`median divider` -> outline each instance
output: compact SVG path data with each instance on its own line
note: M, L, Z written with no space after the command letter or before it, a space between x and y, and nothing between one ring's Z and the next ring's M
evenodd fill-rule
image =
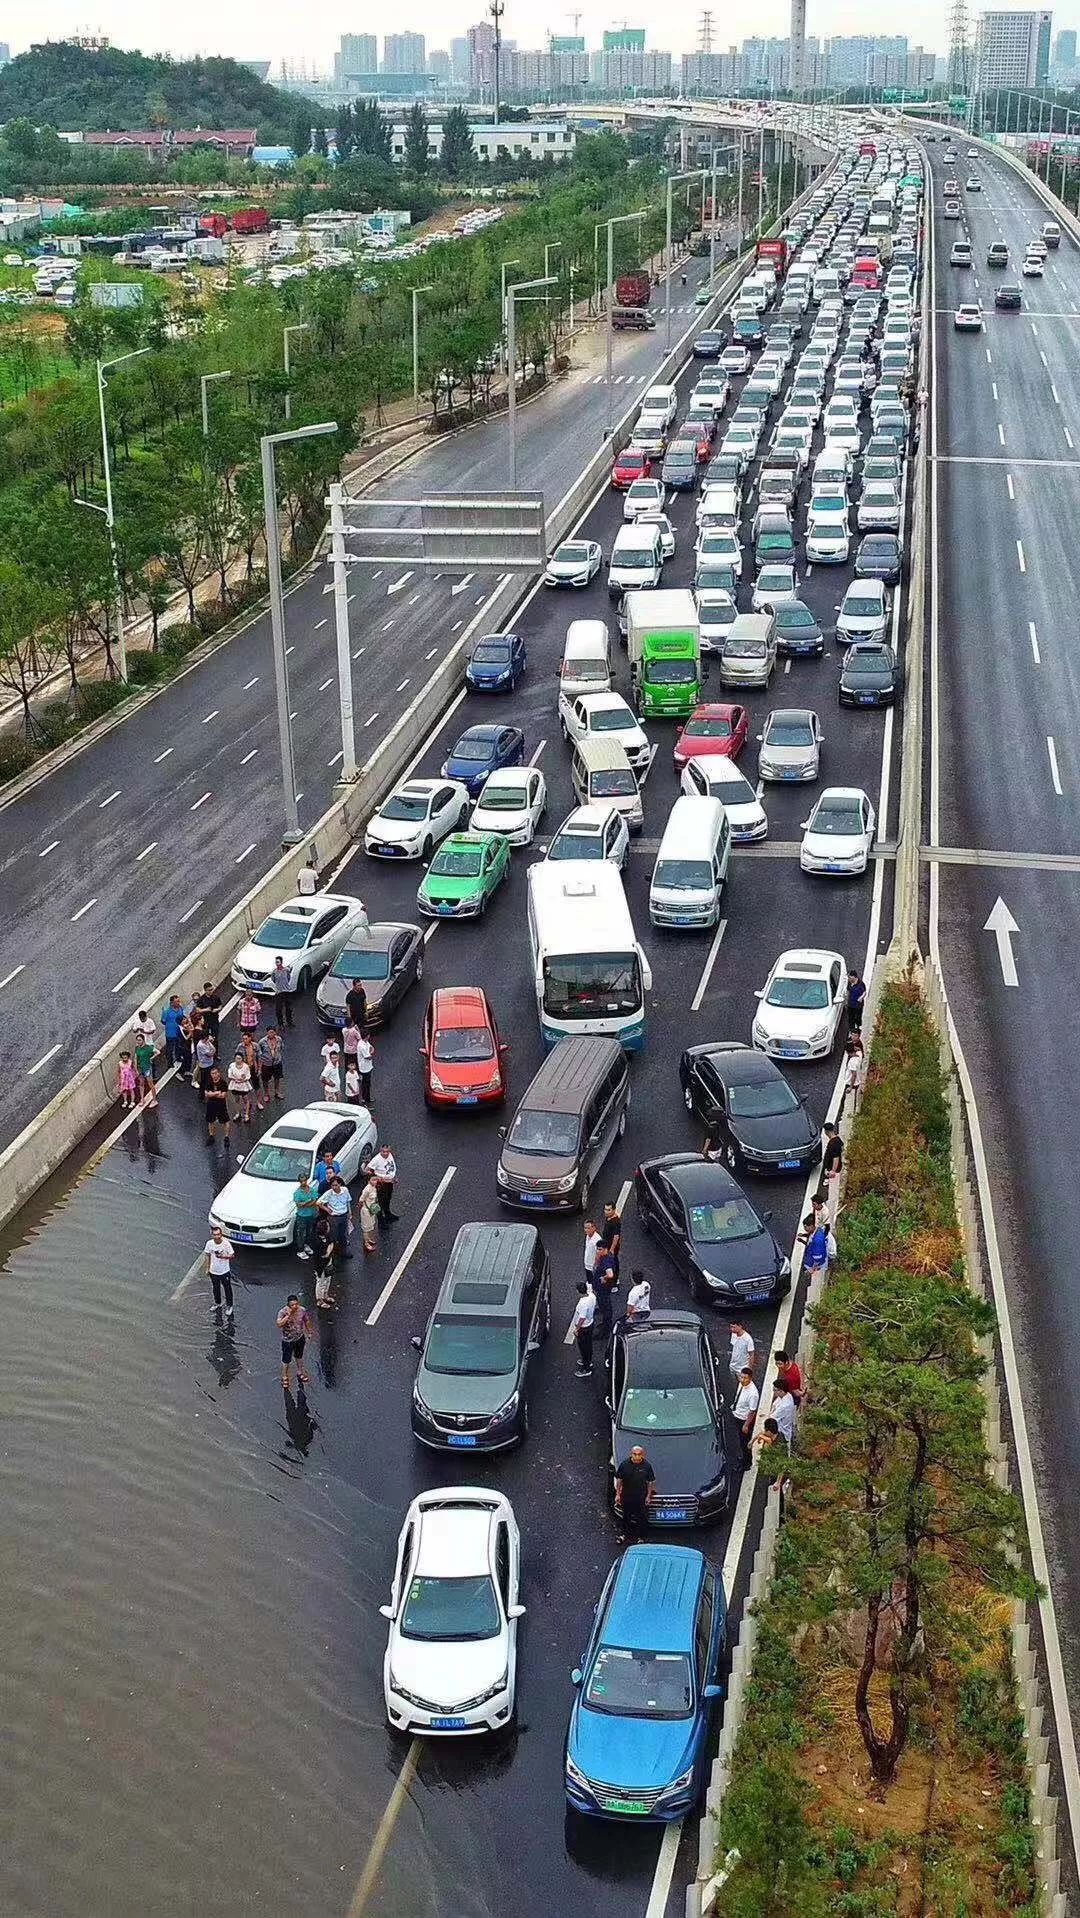
M322 868L332 863L360 838L368 818L445 713L463 684L464 659L479 627L497 627L514 613L533 586L530 574L504 576L351 785L340 787L332 804L298 846L291 848L162 982L142 995L142 1002L156 1014L173 993L189 1000L207 979L215 982L227 977L233 956L267 914L295 891L298 874L313 853ZM0 1226L12 1218L115 1106L120 1052L131 1045L131 1021L118 1028L0 1155ZM640 402L636 396L549 517L547 530L552 546L567 536L606 483L612 458L629 439ZM747 253L721 282L711 306L702 310L651 376L656 383L673 381L690 359L694 336L723 305L751 267L753 255ZM816 180L785 210L785 219L798 209L816 185Z

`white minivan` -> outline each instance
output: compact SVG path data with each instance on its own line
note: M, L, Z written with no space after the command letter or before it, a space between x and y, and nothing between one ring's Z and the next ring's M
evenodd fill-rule
M676 386L669 384L656 384L647 389L641 401L640 416L661 416L665 427L671 425L675 418L678 408L678 396Z
M712 928L718 923L730 856L731 834L726 811L720 800L702 795L681 794L674 802L662 838L652 876L649 900L650 917L654 925L690 929Z
M605 621L596 619L573 620L568 627L560 673L560 693L572 697L578 694L611 691L611 661L609 633Z
M608 594L614 600L629 591L655 588L660 585L664 555L661 530L655 522L640 520L622 525L613 543L608 574Z

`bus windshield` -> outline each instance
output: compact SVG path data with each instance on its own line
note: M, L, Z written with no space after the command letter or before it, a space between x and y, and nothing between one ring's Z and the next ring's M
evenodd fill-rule
M642 978L637 952L587 953L547 957L545 962L543 1008L550 1016L563 1019L619 1016L636 1012L643 1004Z

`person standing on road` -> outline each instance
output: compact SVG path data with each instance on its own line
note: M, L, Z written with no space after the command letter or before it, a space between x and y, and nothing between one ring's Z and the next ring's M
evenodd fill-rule
M210 982L205 982L200 993L196 995L193 1004L200 1017L203 1027L216 1046L219 1040L219 1028L222 1003L220 994L214 990Z
M651 1316L651 1286L640 1269L633 1269L631 1273L631 1285L627 1297L625 1322L630 1326L646 1323Z
M843 1143L835 1123L827 1122L824 1127L825 1141L822 1163L822 1170L826 1194L826 1211L829 1227L835 1229L839 1201L840 1187L844 1161Z
M193 1067L194 1050L197 1030L189 1009L183 1013L180 1022L177 1039L179 1054L178 1076L183 1080L190 1081Z
M282 955L277 955L275 959L271 975L271 983L273 988L275 1018L279 1028L293 1027L291 975L289 969L285 964Z
M333 1175L341 1176L341 1165L333 1156L332 1152L327 1148L323 1152L316 1164L315 1177L320 1198L328 1186Z
M593 1358L594 1324L596 1309L596 1297L591 1285L585 1279L577 1282L578 1301L573 1316L572 1327L578 1355L578 1361L575 1376L580 1379L591 1377L593 1373Z
M602 1240L594 1221L590 1220L584 1221L584 1268L586 1279L592 1281L596 1266L597 1256L601 1248Z
M206 1083L212 1068L216 1063L217 1048L215 1038L204 1028L196 1042L193 1081L200 1099L204 1097Z
M617 1281L620 1269L621 1229L621 1218L615 1202L606 1202L604 1208L604 1218L601 1227L601 1239L603 1247L612 1255Z
M284 1100L283 1081L284 1055L280 1030L273 1025L260 1040L257 1047L258 1085L257 1107L260 1111L268 1107L276 1100L280 1102Z
M324 1048L325 1055L320 1078L323 1099L332 1102L340 1101L342 1093L340 1065L340 1051L335 1043L328 1049Z
M311 1258L318 1214L319 1193L306 1172L302 1173L292 1195L296 1214L295 1221L294 1242L298 1259L306 1261Z
M627 1457L616 1465L614 1500L616 1515L621 1524L620 1543L632 1534L639 1538L646 1532L649 1522L649 1508L655 1493L655 1473L643 1447L635 1444Z
M793 1394L783 1382L778 1380L777 1389L770 1410L770 1415L775 1424L790 1453L794 1439L797 1408Z
M220 1226L211 1226L211 1235L204 1247L207 1273L211 1281L215 1310L220 1312L223 1298L229 1321L234 1317L234 1307L231 1274L235 1251L233 1244L224 1234Z
M335 1303L331 1296L332 1275L336 1249L330 1219L324 1214L320 1213L315 1225L313 1241L313 1271L315 1278L315 1302L319 1308L331 1308Z
M730 1329L730 1344L729 1367L733 1382L737 1385L744 1370L749 1370L752 1378L755 1355L755 1343L752 1336L741 1322L737 1319L732 1321Z
M181 1055L179 1043L181 1025L184 1017L184 1008L179 995L172 994L161 1012L161 1020L166 1056L169 1066L179 1066L181 1062Z
M156 1043L156 1024L144 1009L140 1009L133 1024L134 1050L135 1065L140 1099L149 1098L153 1091L154 1073L153 1065Z
M812 1212L804 1217L800 1237L804 1239L805 1247L803 1258L803 1267L810 1281L825 1274L829 1256L828 1241L828 1226L824 1219L818 1220Z
M372 1082L375 1054L375 1049L369 1037L362 1033L359 1039L357 1049L357 1065L360 1084L360 1097L362 1104L370 1110L372 1101Z
M863 1084L864 1056L863 1042L859 1034L853 1034L847 1040L845 1046L845 1079L844 1100L845 1104L850 1100L852 1114L857 1112Z
M388 1143L380 1142L378 1150L364 1170L375 1180L381 1223L385 1225L397 1221L398 1215L391 1210L397 1174L396 1160Z
M379 1218L378 1191L374 1180L369 1177L361 1191L359 1198L359 1215L362 1234L363 1247L366 1254L374 1254L378 1248L378 1222Z
M802 1390L802 1373L797 1360L789 1356L785 1349L779 1349L773 1353L777 1371L774 1387L774 1396L783 1388L790 1392L797 1407L801 1400Z
M355 1058L347 1060L344 1075L344 1099L346 1103L357 1106L361 1105L361 1081Z
M339 1173L334 1173L318 1202L320 1211L329 1218L336 1249L343 1261L352 1258L348 1242L353 1223L351 1196Z
M861 1033L866 995L866 986L861 974L853 968L848 972L847 1003L848 1026L851 1033Z
M314 856L310 855L304 867L303 866L297 876L296 887L297 894L302 897L310 897L315 895L319 888L318 872Z
M596 1299L595 1325L597 1334L605 1345L612 1338L614 1321L614 1294L619 1285L612 1255L601 1249L597 1256L592 1277L592 1284Z
M295 1362L299 1385L305 1385L311 1382L303 1366L303 1357L306 1341L312 1330L310 1318L297 1295L289 1294L285 1305L276 1316L281 1339L282 1384L287 1390L290 1384L290 1365Z
M240 997L237 1009L237 1023L242 1034L253 1036L258 1028L261 1016L261 1007L259 998L254 992L247 990Z
M350 1065L357 1066L357 1058L359 1045L362 1035L359 1025L347 1015L341 1033L341 1046L347 1071Z
M123 1110L134 1110L137 1102L137 1076L133 1056L131 1050L124 1050L119 1054L117 1088Z
M353 978L350 983L346 996L346 1010L348 1019L359 1028L362 1033L367 1029L368 1015L366 991L362 981L358 978Z
M217 1123L222 1123L224 1141L228 1144L230 1137L230 1122L227 1083L219 1067L214 1063L206 1075L202 1087L202 1095L204 1099L208 1140L215 1140Z
M751 1460L751 1447L756 1416L761 1398L749 1367L743 1367L739 1373L737 1390L732 1405L732 1414L737 1424L740 1449L740 1460L743 1471L749 1468Z
M251 1123L252 1113L252 1072L243 1050L238 1048L233 1060L229 1065L227 1078L228 1088L234 1099L235 1107L232 1116L235 1122Z

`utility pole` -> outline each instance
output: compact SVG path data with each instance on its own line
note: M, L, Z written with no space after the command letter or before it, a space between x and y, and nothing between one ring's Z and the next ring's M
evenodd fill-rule
M289 699L288 668L285 640L285 619L281 572L280 532L276 492L276 448L285 443L330 434L337 431L337 422L328 422L263 436L260 443L264 506L264 520L279 739L281 758L285 828L282 842L286 848L296 844L303 836L299 827L295 768Z
M494 116L496 128L501 123L501 89L500 85L501 39L501 20L505 10L503 0L491 0L489 12L494 24Z

